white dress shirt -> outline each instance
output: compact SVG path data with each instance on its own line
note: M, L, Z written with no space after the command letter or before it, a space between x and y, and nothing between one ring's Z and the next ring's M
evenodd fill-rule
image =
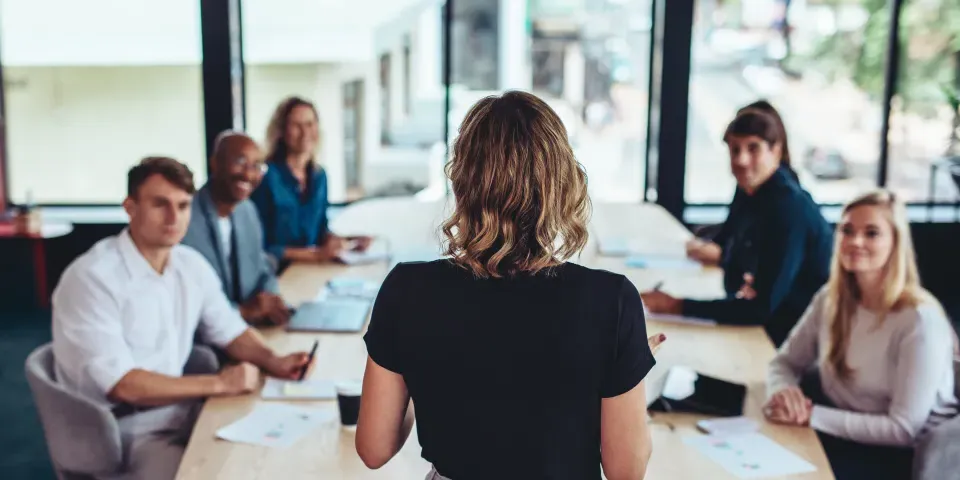
M54 292L52 302L52 335L58 380L66 387L108 408L113 405L106 397L121 378L135 368L175 377L181 376L198 331L205 341L221 347L226 346L247 329L247 325L224 296L217 274L199 253L187 246L177 245L171 250L169 260L162 274L156 272L138 250L126 229L121 234L100 241L67 268Z
M232 234L233 226L231 217L218 217L218 226L220 235L221 249L224 258L229 266L229 264L232 253Z

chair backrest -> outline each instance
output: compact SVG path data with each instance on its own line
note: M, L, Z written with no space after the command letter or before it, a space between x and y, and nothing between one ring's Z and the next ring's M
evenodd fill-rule
M48 343L34 350L26 359L25 372L43 428L51 458L56 469L61 472L92 475L116 473L123 465L121 438L117 421L111 412L81 396L68 391L56 382L52 345Z

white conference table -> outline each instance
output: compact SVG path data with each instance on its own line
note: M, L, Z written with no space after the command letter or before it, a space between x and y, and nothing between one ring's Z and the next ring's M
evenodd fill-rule
M258 395L208 399L196 424L177 476L181 479L279 479L288 480L321 478L352 479L421 479L431 466L421 458L415 429L399 454L380 470L372 471L365 468L354 449L354 434L340 429L338 420L323 426L289 449L281 450L226 442L215 438L215 431L243 417L261 400ZM648 395L671 365L685 365L703 373L748 385L745 415L761 422L761 432L817 467L817 472L781 478L800 479L834 479L816 434L810 428L778 426L765 421L761 413L766 367L776 351L760 327L707 327L648 321L648 332L666 332L668 339L657 355L657 365L648 377ZM597 253L597 238L633 238L633 246L647 252L673 253L682 251L683 242L692 235L661 207L650 204L596 204L590 228L591 240L583 254L572 261L625 274L642 291L662 281L664 290L682 296L707 298L722 295L722 273L719 269L663 270L626 268L623 258L600 257ZM406 199L383 199L358 203L344 210L331 225L340 234L371 232L387 239L394 252L437 244L437 225L449 206L435 203L426 204ZM698 451L682 443L683 436L700 434L694 424L705 416L685 414L654 414L651 424L654 449L646 478L723 480L736 478ZM319 340L317 363L311 378L338 380L361 379L367 353L360 334L325 334L289 333L277 328L262 330L269 344L280 353L308 350L315 339ZM329 279L346 275L381 281L389 265L384 262L362 266L294 264L280 278L280 290L288 301L295 304L313 299ZM337 412L336 401L288 402Z

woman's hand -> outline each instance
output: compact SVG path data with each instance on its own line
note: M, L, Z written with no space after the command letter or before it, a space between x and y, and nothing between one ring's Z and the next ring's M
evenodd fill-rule
M346 246L343 238L332 234L329 234L324 240L322 244L317 247L314 261L321 262L328 262L337 259Z
M722 250L720 246L712 242L694 238L686 243L686 253L689 258L706 265L718 265L722 254Z
M669 314L682 314L682 299L678 299L658 290L653 290L641 294L642 301L647 310L652 313Z
M744 284L740 288L736 294L735 297L739 299L751 300L756 298L757 294L755 289L753 288L754 280L753 275L749 273L745 273L743 276Z
M792 386L779 391L772 396L764 407L763 412L767 419L773 422L788 425L808 426L809 424L813 406L812 401L804 395L798 387Z
M655 355L666 339L666 335L662 333L658 333L660 334L655 334L648 337L648 344L651 352Z
M345 247L353 251L358 252L363 252L367 251L372 243L372 237L368 236L351 236L346 238L347 242Z

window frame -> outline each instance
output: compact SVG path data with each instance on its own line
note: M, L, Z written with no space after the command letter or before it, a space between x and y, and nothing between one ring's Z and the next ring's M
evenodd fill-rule
M640 180L644 201L658 203L676 217L682 219L687 208L712 208L725 206L725 203L687 203L685 196L685 178L687 150L692 34L697 0L652 0L649 93L646 151L638 160L646 164L645 173ZM203 108L207 158L211 154L216 134L227 129L242 129L245 123L245 93L240 0L200 0ZM890 20L888 24L882 105L882 124L878 140L881 144L875 185L885 187L889 179L889 134L893 99L897 92L901 56L900 21L904 11L905 0L890 0ZM444 91L444 138L449 140L452 127L449 123L453 54L451 47L452 25L456 0L446 0L441 7L442 76ZM8 155L6 139L5 88L0 88L0 215L15 205L11 200L7 165ZM932 199L913 202L909 205L931 208L960 205L960 199L952 202ZM45 204L50 207L81 207L114 206L118 204ZM0 57L0 81L4 78L3 62ZM825 207L836 207L836 203L820 203ZM448 140L445 144L449 158L450 145Z

